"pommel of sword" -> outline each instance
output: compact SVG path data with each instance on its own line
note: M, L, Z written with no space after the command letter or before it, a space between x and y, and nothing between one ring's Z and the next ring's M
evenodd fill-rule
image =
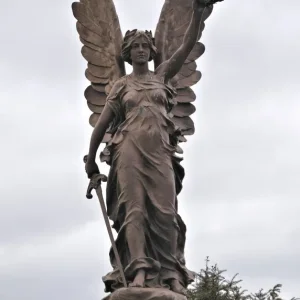
M107 176L102 174L94 174L90 180L87 190L86 197L88 199L92 199L93 197L92 192L95 188L96 191L97 189L101 184L101 182L107 182ZM85 164L87 161L87 155L85 155L83 160Z

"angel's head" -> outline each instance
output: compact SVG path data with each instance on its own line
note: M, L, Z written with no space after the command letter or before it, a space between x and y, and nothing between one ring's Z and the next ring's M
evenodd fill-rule
M142 64L152 60L155 56L157 52L157 48L154 45L154 40L152 36L152 31L143 31L133 30L131 31L127 31L123 41L122 48L122 56L125 61L132 65L133 62L136 62L138 64Z

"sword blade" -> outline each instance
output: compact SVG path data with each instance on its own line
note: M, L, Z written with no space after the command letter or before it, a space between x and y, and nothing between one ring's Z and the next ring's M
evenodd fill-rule
M127 284L122 264L120 258L113 235L106 209L106 208L102 192L101 184L99 184L99 185L96 189L96 193L98 197L100 205L103 215L107 229L111 243L114 252L115 258L116 256L117 265L119 269L123 283L124 287L127 288Z

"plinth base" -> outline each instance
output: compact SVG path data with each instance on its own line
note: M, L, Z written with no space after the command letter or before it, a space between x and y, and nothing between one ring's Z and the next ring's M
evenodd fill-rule
M188 299L184 296L180 294L175 293L172 291L167 289L161 288L121 288L116 291L104 299L105 300L186 300Z

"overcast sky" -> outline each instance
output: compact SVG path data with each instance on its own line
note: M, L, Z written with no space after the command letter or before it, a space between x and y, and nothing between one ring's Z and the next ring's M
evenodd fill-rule
M195 88L197 110L193 118L196 124L196 133L184 146L186 175L183 192L180 196L180 212L188 226L186 255L189 268L197 271L204 267L204 259L208 255L231 275L239 272L244 288L254 292L262 288L268 289L277 283L283 283L283 297L300 296L300 117L299 85L300 75L300 41L299 0L226 0L217 6L207 24L202 40L206 47L206 52L197 63L204 76ZM1 1L0 98L1 103L0 122L1 145L0 250L0 300L48 300L53 299L76 300L98 300L104 295L101 277L111 270L108 258L109 241L97 200L85 200L87 182L81 157L87 153L91 129L88 123L89 112L83 94L88 84L84 76L86 64L80 53L81 48L71 9L71 1L53 0ZM154 30L163 4L163 0L115 0L123 32L134 28ZM107 173L108 169L102 164L102 170Z

